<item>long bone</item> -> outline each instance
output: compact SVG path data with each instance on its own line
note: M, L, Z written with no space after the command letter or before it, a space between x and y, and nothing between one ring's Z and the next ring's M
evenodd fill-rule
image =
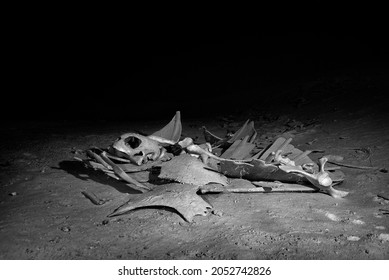
M328 173L324 169L325 164L328 160L325 156L319 160L319 172L314 174L309 173L302 170L300 166L283 165L279 166L280 169L288 173L292 172L295 173L301 174L315 186L320 189L329 194L335 198L341 198L347 195L348 192L337 190L333 188L333 182Z
M219 161L223 161L240 162L244 163L250 161L252 160L234 160L222 158L217 156L212 153L211 152L211 147L209 143L207 146L208 150L206 150L197 145L193 143L193 139L188 137L187 137L180 141L176 143L176 142L157 136L151 135L150 134L149 138L160 143L161 144L168 144L173 145L177 144L181 146L183 150L191 154L194 154L200 156L203 162L203 163L207 164L208 158L212 158Z
M247 164L249 164L245 162L248 162L252 160L235 160L222 158L215 155L209 151L210 149L211 151L211 147L208 143L208 146L207 144L208 150L206 150L197 145L193 143L193 139L187 137L178 143L184 150L191 154L199 155L204 163L207 164L209 158L212 158L218 161L227 161Z

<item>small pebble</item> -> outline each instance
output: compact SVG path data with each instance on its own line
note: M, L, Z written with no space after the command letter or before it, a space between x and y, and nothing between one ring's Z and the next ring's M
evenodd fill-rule
M385 230L385 227L383 226L376 226L375 229L381 230Z
M223 212L218 210L213 210L212 213L214 215L221 217L223 216Z
M66 232L70 232L71 229L69 227L65 226L63 227L61 227L61 231Z
M347 239L347 240L352 241L358 241L361 239L357 236L349 236Z
M59 236L58 236L54 237L54 238L49 240L49 242L54 243L59 243L61 239L61 237Z
M364 221L355 219L351 221L353 224L359 225L363 225L366 223Z
M333 221L339 222L341 219L334 214L328 212L324 214L326 215L326 217Z
M109 220L103 220L102 223L103 225L107 225L109 222Z
M377 218L381 219L382 217L383 216L379 213L373 213L374 217Z
M379 239L386 242L387 241L389 241L389 234L385 233L386 234L382 233L378 236Z
M11 196L15 196L19 194L16 192L12 192L8 194Z

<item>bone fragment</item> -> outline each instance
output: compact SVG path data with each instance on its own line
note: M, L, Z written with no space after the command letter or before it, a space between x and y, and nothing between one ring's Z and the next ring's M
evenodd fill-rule
M252 161L251 160L236 160L221 158L203 149L197 145L193 144L194 145L189 145L186 149L189 153L193 153L202 156L203 161L206 165L207 162L206 162L208 158L212 158L219 161L239 162L245 164L252 165L244 162L246 162Z
M224 141L224 139L220 137L215 135L209 131L207 130L205 126L202 127L202 128L205 140L211 144L213 145L216 144L220 143Z
M309 155L311 152L310 150L307 150L305 151L299 155L295 158L292 160L297 164L295 165L300 165L298 161L303 158Z
M177 143L177 142L158 136L154 135L150 135L146 137L148 137L148 138L157 142L161 144L166 144L173 145Z
M199 196L197 194L198 186L187 184L179 184L175 183L173 184L168 184L160 186L147 193L135 195L126 203L118 208L111 214L107 217L111 217L123 214L137 208L152 207L159 207L163 206L172 208L179 212L186 221L191 222L196 215L200 215L205 216L211 208L213 207Z
M315 186L335 198L341 198L347 195L349 192L341 191L337 190L333 188L333 182L328 173L324 170L324 166L328 159L324 157L319 160L319 167L320 169L318 173L314 174L309 173L302 170L301 166L296 166L282 165L278 168L288 173L291 172L301 174Z
M281 153L285 151L287 146L289 145L292 140L292 138L288 138L279 148L278 150L282 152Z
M188 137L185 138L177 143L183 148L187 148L189 146L194 144L193 139Z
M254 122L249 120L247 120L244 124L231 138L227 140L227 142L232 143L243 138L248 135L251 137L256 133L256 131L254 127Z
M171 121L164 127L158 131L155 132L151 135L148 137L159 137L163 139L167 139L172 141L172 142L176 143L179 141L182 132L181 117L180 111L177 111L175 115ZM155 141L156 140L158 138L154 138Z
M218 183L224 185L228 185L228 179L223 175L205 168L208 166L198 159L194 157L187 154L183 154L175 157L171 160L161 164L161 169L160 173L158 177L161 179L166 179L173 180L180 183L191 184L199 186L205 185L209 183Z
M278 150L283 146L283 143L285 143L286 139L282 137L278 137L273 144L261 155L259 159L263 160L267 160L268 157L272 155L271 154L273 151L274 153Z
M240 160L246 158L255 147L255 144L251 143L248 142L249 136L250 135L246 135L242 140L237 140L219 157L229 159Z
M274 156L274 160L276 163L280 163L282 164L294 166L296 165L294 161L289 159L290 158L282 156L282 150L277 150Z

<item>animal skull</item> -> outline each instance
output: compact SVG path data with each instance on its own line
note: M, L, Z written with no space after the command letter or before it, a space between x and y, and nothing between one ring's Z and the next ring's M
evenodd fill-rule
M157 141L146 136L141 135L136 133L127 133L120 136L112 145L112 147L116 155L116 156L128 158L132 162L138 165L140 165L146 162L150 159L154 161L162 156L162 148Z

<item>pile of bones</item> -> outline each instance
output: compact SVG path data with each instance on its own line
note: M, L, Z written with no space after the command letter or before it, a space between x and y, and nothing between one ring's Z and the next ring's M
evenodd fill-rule
M344 180L344 174L337 168L325 168L329 157L323 156L316 164L308 156L310 151L301 151L290 144L292 139L286 139L282 137L275 139L271 145L258 151L253 154L257 132L254 127L254 122L249 120L235 133L224 138L218 137L203 127L206 143L197 144L190 138L181 139L182 126L179 110L170 122L160 130L147 136L136 133L125 133L118 138L106 149L93 147L85 151L86 158L76 158L96 170L102 171L109 176L121 181L140 193L132 195L129 201L115 210L110 216L116 216L137 208L154 206L174 208L186 221L191 222L195 215L207 215L212 207L209 203L202 199L198 194L211 193L242 192L252 193L257 192L321 192L338 199L347 196L347 192L335 189L334 185L338 184Z

